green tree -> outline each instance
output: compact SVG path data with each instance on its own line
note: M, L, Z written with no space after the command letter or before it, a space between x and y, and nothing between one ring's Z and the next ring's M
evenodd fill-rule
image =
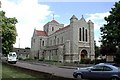
M103 45L102 44L103 47L101 49L101 53L102 53L106 54L104 55L109 54L107 55L112 54L116 56L115 60L116 60L117 63L119 61L120 63L119 59L120 61L119 56L120 58L120 50L118 53L118 51L120 47L120 1L116 2L115 3L115 4L113 8L112 7L110 12L109 10L110 15L109 16L104 18L106 20L104 21L108 21L106 22L108 23L103 25L105 26L100 28L102 37L101 41ZM118 49L116 49L116 46L118 46ZM115 53L117 54L114 54Z
M100 50L100 54L104 55L103 56L107 54L108 55L114 55L112 54L116 53L117 50L115 46L113 45L102 45Z
M100 54L100 46L99 48L96 44L96 41L94 41L95 49L95 58L97 58Z
M112 7L110 12L109 10L110 15L109 16L104 18L106 20L104 21L108 21L106 22L108 23L103 25L105 26L100 28L102 33L101 32L102 37L101 35L102 38L101 43L102 41L103 45L112 45L117 46L115 45L120 45L120 1L118 2L116 2L113 8Z
M4 11L0 11L0 27L1 25L0 30L1 31L0 34L2 34L2 53L4 54L8 54L8 52L12 51L13 47L14 42L15 44L17 34L15 24L17 23L17 19L15 17L13 18L9 18L5 16L5 12Z

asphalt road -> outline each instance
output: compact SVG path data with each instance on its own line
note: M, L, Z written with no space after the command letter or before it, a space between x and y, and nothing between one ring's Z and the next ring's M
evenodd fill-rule
M37 65L35 64L24 62L19 62L19 61L15 64L13 64L13 65L26 68L28 69L32 69L32 70L44 72L53 74L54 75L63 77L72 78L73 78L72 74L75 69L70 68L72 69L70 69L57 67L57 66L50 65L46 65L38 64Z

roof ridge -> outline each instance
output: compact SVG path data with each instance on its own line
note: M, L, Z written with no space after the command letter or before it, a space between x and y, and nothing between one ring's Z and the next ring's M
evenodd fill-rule
M68 26L63 27L56 31L54 32L58 32L65 29L69 27L71 25L66 25Z
M53 19L51 22L54 22L58 24L60 23L58 22L57 21Z

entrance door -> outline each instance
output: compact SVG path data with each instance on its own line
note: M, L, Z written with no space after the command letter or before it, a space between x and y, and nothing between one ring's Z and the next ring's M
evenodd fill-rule
M87 51L86 50L82 50L80 55L81 59L82 60L87 58Z

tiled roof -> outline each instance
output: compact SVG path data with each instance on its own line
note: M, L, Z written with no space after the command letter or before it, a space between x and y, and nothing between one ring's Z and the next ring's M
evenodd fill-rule
M47 36L47 32L39 30L35 30L36 34L39 36Z
M71 26L69 25L67 25L67 26L60 29L55 32L58 32L66 29Z
M52 20L51 22L53 22L59 24L56 20Z

